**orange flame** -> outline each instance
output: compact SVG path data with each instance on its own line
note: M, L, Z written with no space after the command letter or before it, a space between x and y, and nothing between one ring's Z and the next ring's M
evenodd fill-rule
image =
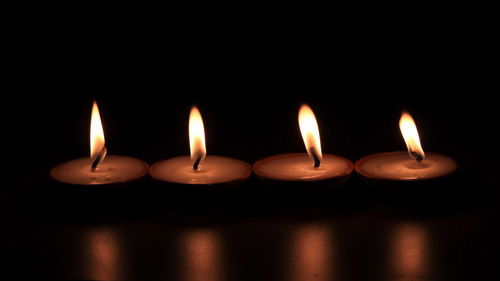
M311 108L308 105L304 104L300 108L298 116L299 126L304 143L307 151L310 157L314 160L314 153L322 161L322 155L320 139L319 131L317 122L314 114Z
M205 134L203 122L202 117L197 107L193 106L191 109L189 121L189 133L190 147L191 159L195 161L201 162L205 159L206 155Z
M90 132L90 156L92 163L99 157L99 164L104 159L105 155L105 141L103 129L98 107L95 101L94 101L92 109L91 119Z
M418 160L421 160L426 156L421 146L419 136L414 120L408 112L403 112L399 123L400 129L407 146L410 156Z

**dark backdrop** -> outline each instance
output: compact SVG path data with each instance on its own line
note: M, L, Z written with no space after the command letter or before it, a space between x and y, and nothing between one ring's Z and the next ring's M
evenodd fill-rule
M463 34L444 34L433 29L424 34L401 30L390 33L360 37L355 34L347 34L335 40L316 40L290 37L282 39L236 34L192 38L188 41L181 38L161 38L136 34L100 34L98 38L77 34L51 34L31 41L37 48L24 44L8 77L13 86L6 92L3 105L10 110L5 122L10 131L8 141L12 142L7 151L15 161L28 157L38 164L51 164L88 154L88 131L92 99L97 101L101 112L109 153L135 155L150 163L170 156L188 153L187 128L189 110L192 105L198 105L205 121L208 153L236 157L251 162L270 154L304 150L297 125L297 112L301 103L308 103L317 114L324 152L342 155L354 160L368 153L406 149L398 129L398 121L402 110L409 110L419 127L424 150L448 154L459 159L466 155L484 157L489 154L485 148L493 148L495 95L489 86L492 75L488 70L489 59Z

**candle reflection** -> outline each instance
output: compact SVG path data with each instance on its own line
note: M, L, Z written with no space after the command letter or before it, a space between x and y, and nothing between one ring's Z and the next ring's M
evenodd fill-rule
M120 271L121 265L119 260L120 252L118 245L116 234L112 231L107 229L99 229L89 234L88 238L87 247L88 251L86 256L87 266L86 274L88 274L87 278L94 280L122 280L124 276L120 276Z
M409 224L400 226L394 229L393 236L391 241L392 245L391 258L391 272L398 276L410 276L414 277L419 276L426 276L428 273L428 264L429 254L427 234L424 228L418 225Z
M292 240L291 270L290 268L291 280L301 281L306 280L314 280L319 281L334 280L333 256L332 249L332 234L326 225L317 224L298 227L293 233Z
M182 238L183 265L183 280L190 281L218 281L222 280L221 260L220 245L219 238L216 232L208 230L200 230L186 233Z

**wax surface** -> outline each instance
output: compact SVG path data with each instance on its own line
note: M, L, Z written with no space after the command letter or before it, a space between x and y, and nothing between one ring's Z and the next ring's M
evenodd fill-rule
M344 158L329 154L323 154L323 159L319 167L315 168L314 165L314 161L305 153L292 153L288 154L284 154L267 157L256 162L253 167L254 172L259 176L272 179L286 181L314 181L321 180L348 175L352 172L353 168L352 162Z
M98 167L97 167L95 172L91 172L91 161L89 157L75 159L61 164L52 169L50 174L53 179L66 183L84 185L97 185L124 182L134 180L146 175L148 169L148 165L142 161L131 157L124 156L108 155Z
M397 152L381 153L367 156L359 160L356 164L356 171L360 174L366 177L378 179L399 180L407 180L430 179L446 175L452 173L457 167L456 162L452 159L443 155L432 153L426 153L426 158L419 163L408 155L408 152L400 151L402 152Z
M181 156L158 162L151 166L150 170L150 174L153 178L164 181L183 184L202 184L206 185L213 184L230 182L234 181L243 180L249 177L251 173L251 168L249 164L243 161L225 157L208 155L199 165L198 170L193 170L193 163L194 161L187 156Z

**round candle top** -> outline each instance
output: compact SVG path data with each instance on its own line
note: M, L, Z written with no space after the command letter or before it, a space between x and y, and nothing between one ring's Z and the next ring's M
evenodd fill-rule
M156 179L168 182L183 184L197 184L206 185L224 183L247 179L251 174L251 166L247 163L243 161L226 157L209 155L198 166L197 170L193 169L193 160L187 156L180 156L158 162L151 166L150 171L150 175Z
M408 181L412 180L427 179L435 178L449 174L456 170L457 164L454 160L449 157L443 155L432 153L427 153L425 157L421 162L411 158L407 152L399 151L401 152L395 152L381 153L367 156L357 161L355 167L356 171L361 175L370 178L379 179Z
M124 156L109 155L98 165L95 171L91 171L92 160L87 157L75 159L61 164L53 168L50 173L51 177L58 181L71 184L86 185L96 185L126 182L137 179L145 175L148 170L148 165L144 162L135 158Z
M337 156L329 154L324 154L321 162L319 166L315 167L313 162L307 153L291 153L272 156L257 161L253 166L253 171L257 176L284 181L317 181L349 175L353 169L353 165L350 160Z

